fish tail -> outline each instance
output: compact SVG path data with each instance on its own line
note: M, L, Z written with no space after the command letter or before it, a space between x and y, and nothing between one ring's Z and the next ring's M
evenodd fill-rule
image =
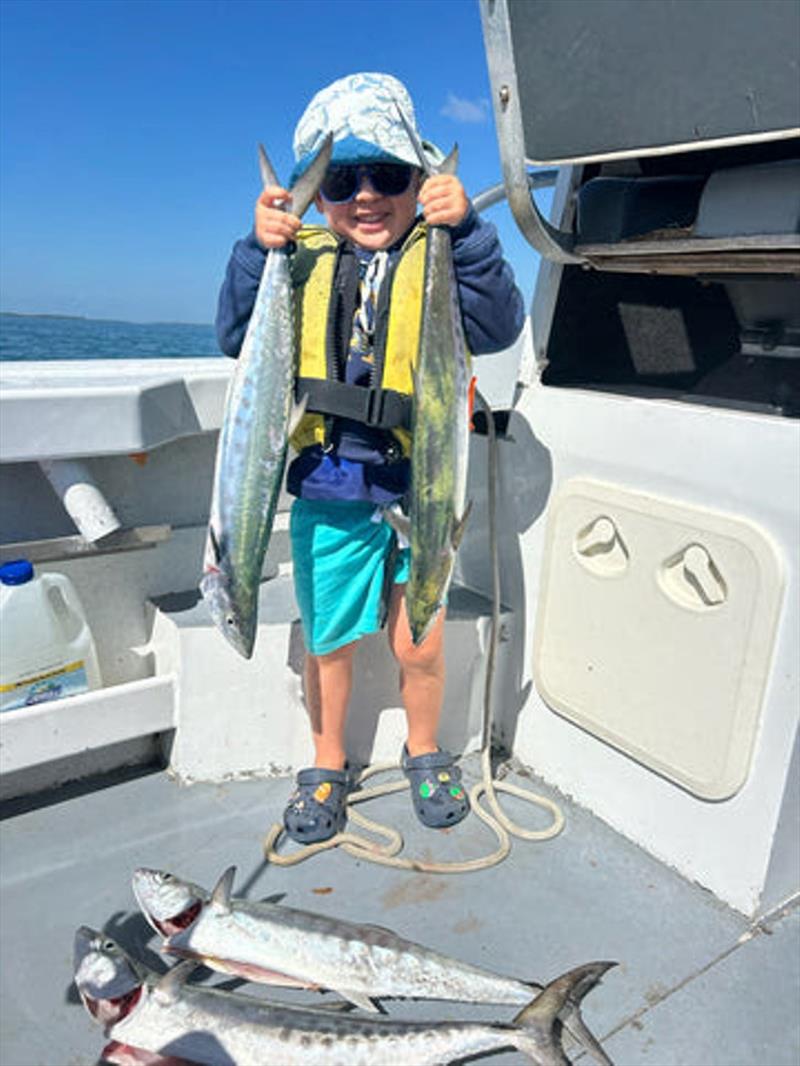
M439 165L437 169L438 173L451 174L455 174L457 170L459 154L458 144L455 144L448 155Z
M612 1066L600 1045L585 1025L580 1013L580 1004L587 993L599 983L602 977L616 963L603 961L590 963L569 971L548 984L514 1019L514 1045L539 1066L570 1066L561 1044L562 1028L566 1028L575 1039L604 1066Z
M333 145L333 134L328 132L314 159L295 183L290 190L292 198L292 210L298 217L302 217L318 191L331 157Z
M279 180L263 145L259 143L258 148L260 169L263 187L280 185Z

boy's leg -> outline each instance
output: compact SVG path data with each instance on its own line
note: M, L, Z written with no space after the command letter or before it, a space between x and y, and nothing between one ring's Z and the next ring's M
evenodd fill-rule
M345 725L352 685L352 673L353 657L356 641L325 655L305 654L305 693L315 751L315 766L330 769L343 769L346 757L344 743Z
M445 671L443 640L446 609L441 609L429 633L419 646L414 646L405 609L405 585L397 585L393 588L388 622L390 644L400 666L401 691L408 722L408 738L402 758L402 768L409 782L413 807L420 821L430 828L445 828L458 824L470 811L470 802L461 782L461 771L455 764L453 756L439 748L437 738L444 693Z
M411 757L436 751L438 729L444 694L445 670L443 640L445 609L441 610L429 634L418 647L413 644L405 606L405 584L397 584L392 589L388 619L388 631L390 646L400 666L400 688L408 723L407 749Z

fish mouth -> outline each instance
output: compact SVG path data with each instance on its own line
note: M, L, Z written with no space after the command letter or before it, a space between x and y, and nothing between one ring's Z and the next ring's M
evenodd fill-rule
M198 900L183 911L176 915L168 918L162 919L157 918L151 914L147 915L150 921L160 935L166 939L187 929L199 915L203 905L202 901Z
M142 995L142 984L121 996L110 998L95 998L81 991L80 995L85 1007L92 1017L105 1025L115 1024L130 1013L135 1007Z
M243 617L241 612L234 606L227 591L222 592L223 586L219 579L219 573L208 572L200 582L200 590L215 624L227 641L242 658L248 659L252 657L256 634L256 624L255 619Z

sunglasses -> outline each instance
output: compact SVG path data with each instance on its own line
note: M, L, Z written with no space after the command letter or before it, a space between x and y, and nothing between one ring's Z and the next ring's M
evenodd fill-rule
M320 187L320 193L325 201L334 204L344 203L352 200L360 189L363 177L367 178L374 191L381 196L396 196L405 193L409 188L415 168L407 164L378 163L363 165L344 165L332 167L327 171Z

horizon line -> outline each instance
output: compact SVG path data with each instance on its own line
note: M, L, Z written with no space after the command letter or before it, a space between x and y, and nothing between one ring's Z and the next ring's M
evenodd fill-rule
M204 328L213 328L213 323L191 322L180 320L146 320L138 321L126 319L98 317L90 315L55 312L22 312L0 308L0 315L6 315L12 317L58 319L81 321L114 322L135 325L177 325L196 326Z

